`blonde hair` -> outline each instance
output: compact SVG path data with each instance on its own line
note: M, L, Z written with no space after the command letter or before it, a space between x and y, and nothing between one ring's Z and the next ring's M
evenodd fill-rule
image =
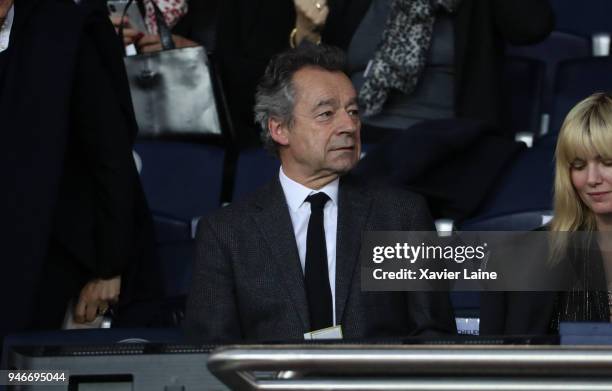
M594 153L606 159L612 158L612 95L605 93L595 93L574 106L566 117L559 133L555 153L555 174L553 203L554 207L554 217L550 226L551 231L556 232L597 231L594 213L582 201L573 186L571 179L571 164L578 158L585 160ZM551 261L556 263L565 255L567 244L566 235L553 235L551 256Z

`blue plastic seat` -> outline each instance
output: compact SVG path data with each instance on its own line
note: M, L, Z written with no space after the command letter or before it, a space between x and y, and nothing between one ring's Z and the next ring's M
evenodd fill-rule
M552 210L529 210L527 211L516 212L502 215L483 218L479 218L464 222L462 225L462 230L479 231L527 231L535 229L547 223L552 217Z
M258 148L249 150L241 151L238 157L237 162L232 200L235 201L247 195L266 183L278 175L280 165L280 161L264 149Z
M551 108L556 74L559 63L566 60L589 57L591 54L590 42L588 37L561 31L553 31L546 40L534 45L520 46L508 46L506 53L510 56L522 57L540 61L545 65L545 70L542 88L542 108L544 112L549 113Z
M179 325L184 315L185 299L189 285L192 266L194 259L194 245L192 223L200 217L220 207L221 192L224 166L225 152L223 148L212 145L154 141L143 141L136 145L135 150L142 161L141 178L147 199L153 214L157 239L157 252L159 256L164 296L162 307L164 322Z
M571 108L581 100L595 92L612 91L612 57L594 57L582 59L566 61L560 64L557 74L551 125L551 134L557 134L559 131L565 117Z
M546 142L537 143L534 147L523 150L506 171L501 175L499 180L487 197L475 216L461 224L461 229L476 229L515 230L509 228L524 229L532 229L542 225L543 219L536 217L538 212L542 214L552 209L552 202L554 171L554 140L551 136ZM529 214L534 211L537 214Z
M612 14L612 2L608 0L583 0L579 2L575 1L561 0L550 0L551 4L555 13L556 25L558 29L578 32L587 35L598 32L611 30L610 17Z
M142 162L141 178L146 196L153 214L174 218L189 222L193 219L206 214L219 207L220 202L225 152L222 147L211 145L181 143L177 142L144 141L139 143L134 147Z

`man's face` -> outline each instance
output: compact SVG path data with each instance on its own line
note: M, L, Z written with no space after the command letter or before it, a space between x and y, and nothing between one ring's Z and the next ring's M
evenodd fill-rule
M293 84L295 91L294 120L291 128L285 124L271 127L272 136L281 146L279 152L284 171L289 177L307 186L316 188L323 186L349 170L357 163L361 152L360 133L361 125L357 102L357 95L349 78L343 72L332 72L314 67L304 67L293 75Z

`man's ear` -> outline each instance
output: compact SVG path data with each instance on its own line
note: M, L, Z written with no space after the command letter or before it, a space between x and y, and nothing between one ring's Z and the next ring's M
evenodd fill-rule
M277 118L271 117L268 121L268 130L270 133L272 139L278 144L285 146L289 145L289 141L288 134L289 130L285 123L278 120Z

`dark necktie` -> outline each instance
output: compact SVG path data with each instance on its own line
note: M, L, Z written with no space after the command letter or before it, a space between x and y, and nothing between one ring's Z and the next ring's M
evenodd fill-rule
M305 282L310 318L311 330L317 330L328 327L333 326L333 311L332 298L329 280L325 234L323 220L323 209L329 198L325 193L322 192L311 195L305 200L311 204L311 213L308 225L306 249L305 274Z

